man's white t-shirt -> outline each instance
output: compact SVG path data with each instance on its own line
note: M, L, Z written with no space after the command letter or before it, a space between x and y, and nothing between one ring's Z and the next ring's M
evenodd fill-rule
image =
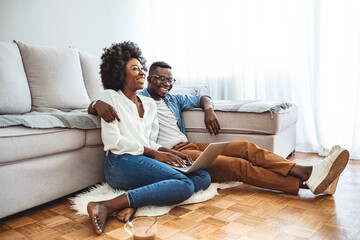
M157 139L157 143L165 147L170 148L171 148L180 143L188 141L187 137L181 132L177 124L177 120L175 116L167 105L163 99L157 101L155 101L157 106L157 114L159 122L159 134Z

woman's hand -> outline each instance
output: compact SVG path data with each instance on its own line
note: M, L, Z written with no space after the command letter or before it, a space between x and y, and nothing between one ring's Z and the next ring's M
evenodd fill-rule
M171 165L175 166L186 167L186 162L191 165L193 161L190 156L174 150L168 148L162 147L161 147L157 150L152 149L147 147L144 147L144 151L143 155L153 158L158 161L171 164Z
M168 163L174 166L176 166L185 167L186 165L185 161L180 157L176 155L169 152L156 151L154 154L154 159L161 162Z
M159 151L168 152L177 156L184 160L185 160L187 165L192 165L194 162L191 157L191 156L188 155L178 151L171 149L163 147L161 147L158 149Z

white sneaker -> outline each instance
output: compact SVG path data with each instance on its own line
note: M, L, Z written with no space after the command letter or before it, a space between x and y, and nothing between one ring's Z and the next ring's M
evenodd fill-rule
M337 184L339 179L339 175L329 186L323 193L327 195L333 195L335 193L337 186ZM342 148L338 145L334 145L336 146L333 146L328 155L328 156L333 154L337 151L341 149Z
M341 149L342 148L338 145L334 145L331 149L327 157L330 155L334 154L335 152Z
M313 193L316 194L324 193L341 173L347 165L349 158L349 153L346 149L342 149L338 146L334 146L331 150L329 155L322 161L318 164L313 166L312 172L309 179L306 182L306 184ZM335 192L337 181L332 187L335 185L335 189L332 191Z
M339 179L339 175L329 186L323 193L327 195L333 195L335 193L337 185Z

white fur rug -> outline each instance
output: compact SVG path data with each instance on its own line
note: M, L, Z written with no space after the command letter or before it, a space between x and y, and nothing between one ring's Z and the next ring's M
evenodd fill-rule
M141 207L136 211L135 216L156 216L163 215L167 213L173 208L178 205L190 204L195 203L202 202L210 199L216 195L218 195L217 189L222 189L234 187L238 186L242 184L241 182L228 182L224 183L212 183L208 189L199 191L193 194L190 198L183 202L179 204L170 206L151 206ZM88 215L87 210L87 204L91 201L101 201L111 199L120 195L126 191L120 190L116 190L112 188L106 183L101 183L96 185L87 191L79 194L74 197L69 199L72 204L71 208L77 211L77 214L82 215Z

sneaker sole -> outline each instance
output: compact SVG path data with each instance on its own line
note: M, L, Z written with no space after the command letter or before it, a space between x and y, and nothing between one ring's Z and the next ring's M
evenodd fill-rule
M339 154L332 165L332 166L328 174L325 178L317 187L314 191L313 193L315 194L319 194L324 192L329 186L341 173L345 168L349 159L349 153L346 149L341 149Z
M338 176L329 186L323 193L329 195L333 195L335 193L337 186L339 178Z

